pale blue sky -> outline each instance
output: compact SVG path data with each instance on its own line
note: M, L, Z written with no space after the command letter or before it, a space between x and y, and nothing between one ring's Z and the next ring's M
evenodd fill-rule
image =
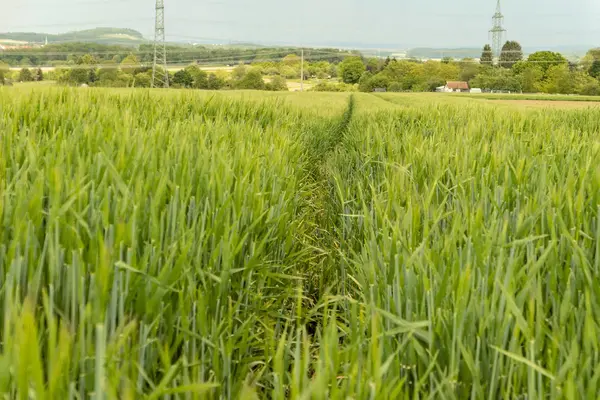
M446 47L479 46L489 41L488 32L495 7L495 0L304 0L299 2L284 0L165 0L167 37L172 40L198 41L202 38L240 41L270 42L302 45L332 43L348 43L397 47ZM140 31L149 38L153 31L154 0L16 0L3 5L0 14L0 32L13 31L43 31L51 33L102 26L129 27ZM519 40L524 46L600 45L600 0L501 0L509 39Z

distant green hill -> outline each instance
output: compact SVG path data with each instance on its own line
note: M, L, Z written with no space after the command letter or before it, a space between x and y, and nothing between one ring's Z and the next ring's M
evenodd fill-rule
M93 29L69 32L62 34L52 34L28 32L0 33L0 40L15 41L34 43L44 43L47 39L49 43L82 42L90 42L106 44L138 44L144 42L145 40L142 34L136 30L119 28L96 28Z

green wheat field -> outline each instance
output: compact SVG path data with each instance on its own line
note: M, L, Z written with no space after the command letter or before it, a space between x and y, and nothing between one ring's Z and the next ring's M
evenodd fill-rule
M157 91L48 88L0 88L0 396L5 399L491 399L598 399L600 389L600 108L560 109L523 109L465 97L428 95Z

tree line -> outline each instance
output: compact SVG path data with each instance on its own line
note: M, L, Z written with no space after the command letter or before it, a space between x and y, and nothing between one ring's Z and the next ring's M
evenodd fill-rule
M105 65L118 64L127 56L134 55L140 63L147 64L153 62L154 48L149 44L144 44L134 47L82 42L70 42L72 43L51 44L38 48L8 50L0 53L0 62L8 63L11 67L70 66L77 65L83 55L91 55L100 64ZM248 64L255 62L279 60L289 54L300 55L300 49L294 48L244 48L220 46L180 46L172 45L166 47L168 64L189 64L195 62L219 64L236 64L241 62ZM339 63L347 56L359 53L336 49L305 49L304 53L307 59L317 59L333 63Z
M591 49L580 63L572 63L559 53L548 51L539 51L524 57L521 45L514 41L509 41L504 45L498 61L494 59L491 47L485 44L479 60L469 58L460 60L446 58L440 61L401 60L374 58L365 58L359 55L349 55L323 59L318 56L311 58L311 52L305 52L306 60L302 69L300 56L294 52L277 59L260 58L256 55L253 61L239 61L232 72L220 71L208 72L201 70L195 62L178 72L169 72L169 80L175 88L287 90L287 80L300 78L317 81L312 90L323 91L351 91L358 90L366 92L377 90L412 92L434 91L448 81L467 81L471 87L481 88L485 91L600 95L600 49ZM66 68L58 68L44 75L40 69L23 68L18 74L9 72L9 64L0 62L0 84L4 77L24 81L48 79L57 81L62 84L116 87L150 87L152 79L150 64L139 58L137 52L132 52L122 59L113 57L109 62L92 52L82 55L71 54L73 64ZM106 47L90 44L94 49ZM158 73L163 75L168 72L159 69ZM105 58L110 53L102 53Z
M249 89L278 91L287 89L287 79L299 79L303 70L305 80L314 77L329 79L337 74L337 66L326 61L305 62L302 69L300 56L289 54L278 62L266 61L250 64L240 63L230 72L219 70L208 72L201 69L196 63L176 71L166 71L161 68L157 68L158 79L162 81L167 73L171 88L181 88L217 90L226 89ZM61 84L79 86L84 85L102 87L152 87L152 68L142 63L135 54L128 55L119 64L103 65L90 53L78 58L76 65L65 68L57 68L44 74L41 68L34 69L24 68L17 72L11 72L9 65L0 63L0 85L6 78L22 82L49 80L55 81Z
M450 81L467 81L471 87L481 88L486 91L567 94L600 95L600 49L591 49L580 63L572 63L559 53L548 51L538 51L525 58L520 44L515 41L507 41L503 47L499 59L495 61L490 46L485 44L479 61L472 59L455 60L448 58L438 61L400 60L362 59L358 57L347 57L340 65L342 81L346 84L357 85L358 90L368 92L378 89L390 91L432 91ZM335 85L324 86L322 90L337 90Z

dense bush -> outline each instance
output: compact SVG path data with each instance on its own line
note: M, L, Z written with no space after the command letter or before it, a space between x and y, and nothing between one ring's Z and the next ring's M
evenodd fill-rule
M29 82L34 81L34 76L30 69L26 68L22 68L19 75L19 81L24 82Z
M579 94L583 95L596 96L600 96L600 83L597 81L593 82L591 82L582 87L579 93Z
M389 85L388 90L390 92L402 92L402 84L401 84L398 82L394 82Z
M266 83L266 90L273 91L287 91L288 89L286 79L280 76L276 76L272 77L270 82Z
M319 92L352 92L357 91L357 86L343 83L334 83L322 82L310 88L310 91Z
M237 89L244 89L265 90L266 86L261 73L255 69L250 69L243 77L236 82L234 87Z

